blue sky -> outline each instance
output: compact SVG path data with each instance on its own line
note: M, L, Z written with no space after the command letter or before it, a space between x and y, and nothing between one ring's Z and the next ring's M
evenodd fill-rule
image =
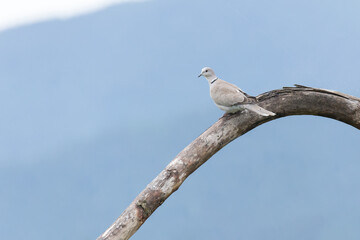
M17 239L26 235L28 239L64 239L95 239L116 219L132 200L184 147L205 130L223 114L211 101L206 80L196 78L203 66L211 66L220 78L236 84L251 95L295 84L299 84L336 90L360 97L360 52L359 3L355 1L210 1L154 1L118 4L96 12L67 19L56 19L10 29L0 32L0 107L2 114L0 121L0 231L5 239ZM198 170L156 211L132 239L305 239L359 239L360 196L357 190L360 183L359 140L358 130L334 120L309 116L297 116L276 120L255 129L225 147ZM17 230L19 222L23 227L22 231Z

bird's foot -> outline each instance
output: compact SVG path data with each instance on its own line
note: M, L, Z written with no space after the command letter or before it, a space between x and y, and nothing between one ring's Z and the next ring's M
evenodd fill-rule
M230 112L232 113L226 112L220 119L224 118L228 118L238 113L246 113L247 111L247 109L243 109L236 112Z
M226 113L220 118L218 119L227 118L228 118L233 115L235 114L233 113Z

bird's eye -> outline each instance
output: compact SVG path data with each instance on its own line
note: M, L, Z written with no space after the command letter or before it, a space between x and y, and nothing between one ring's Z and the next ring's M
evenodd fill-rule
M208 72L208 70L204 71L207 72Z

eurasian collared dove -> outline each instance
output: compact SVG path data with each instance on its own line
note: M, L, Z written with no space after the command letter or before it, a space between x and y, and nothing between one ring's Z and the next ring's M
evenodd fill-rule
M244 92L236 86L232 84L222 80L217 77L212 69L208 67L202 69L201 73L198 77L204 76L208 80L210 88L210 95L214 102L215 102L216 106L227 113L234 113L246 109L250 110L260 115L265 116L272 116L276 115L276 114L261 107L257 105L257 101L255 97L250 96Z

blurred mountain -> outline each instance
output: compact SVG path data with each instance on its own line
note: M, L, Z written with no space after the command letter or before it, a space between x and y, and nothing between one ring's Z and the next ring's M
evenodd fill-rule
M252 95L296 83L340 91L360 97L360 52L359 3L352 1L337 2L307 1L165 1L120 4L96 13L62 21L55 20L0 32L0 213L0 231L5 239L18 239L24 236L28 239L94 239L108 227L133 199L167 164L174 156L218 119L223 113L215 107L208 95L207 81L196 77L204 65L213 67L219 77L234 83ZM358 187L360 183L359 141L360 137L357 130L342 123L318 117L290 117L265 124L238 139L221 151L189 178L186 182L146 223L133 238L140 239L359 239L360 233L357 224L360 215Z

